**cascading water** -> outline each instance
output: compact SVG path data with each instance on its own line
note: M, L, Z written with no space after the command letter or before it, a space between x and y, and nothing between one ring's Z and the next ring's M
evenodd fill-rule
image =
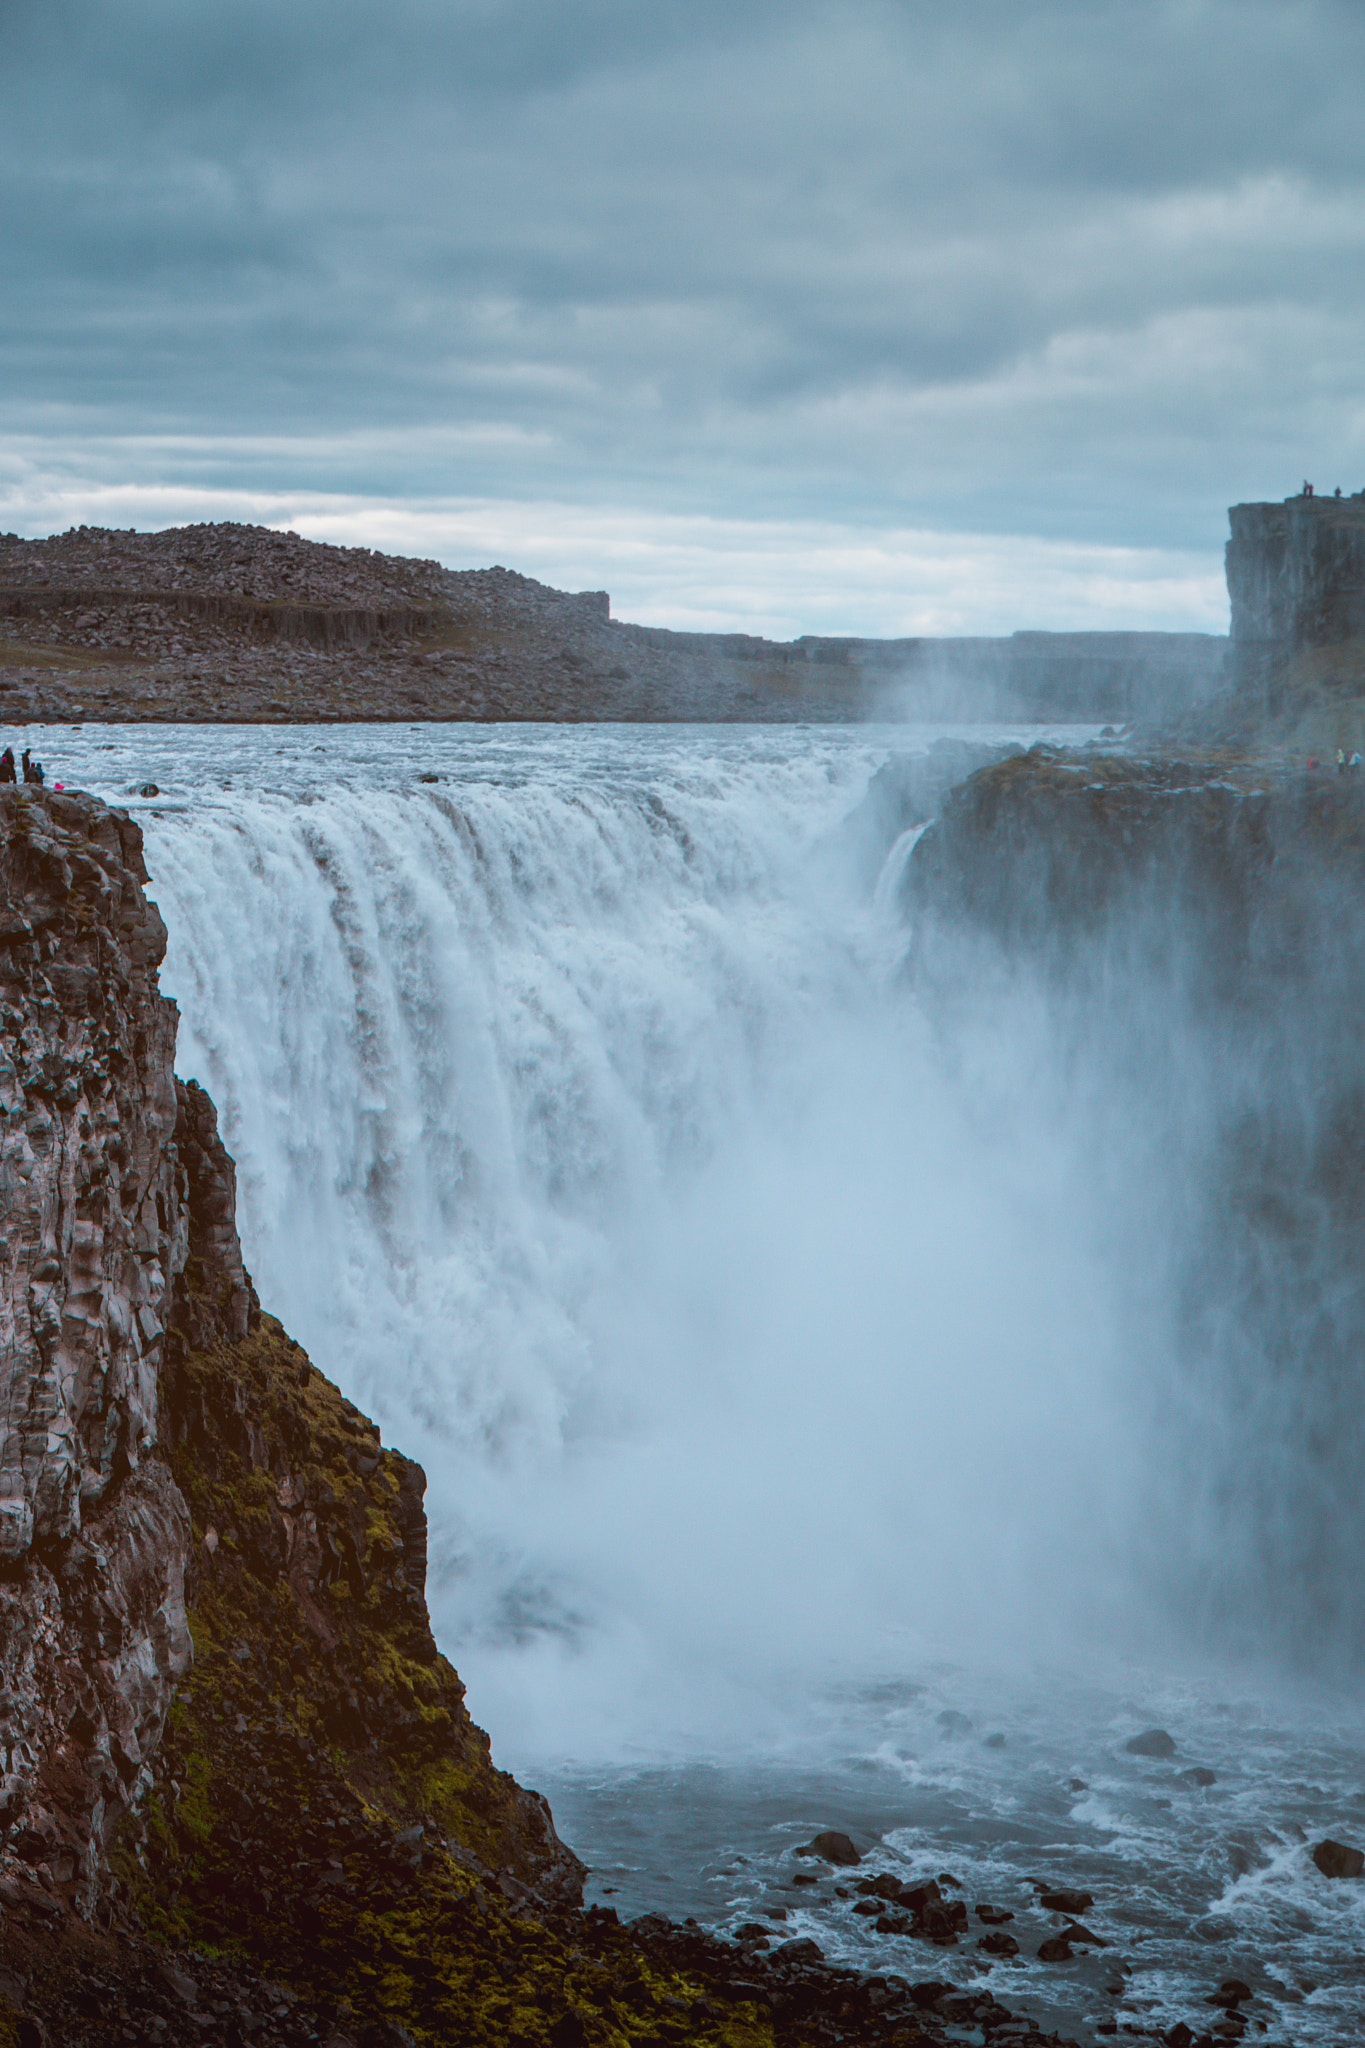
M897 982L893 892L864 887L868 849L849 824L884 748L864 742L616 744L585 765L583 735L568 732L519 763L469 761L453 781L244 793L152 814L146 825L153 884L172 934L164 978L184 1009L179 1058L214 1094L240 1171L244 1241L263 1298L430 1473L435 1618L496 1723L587 1747L679 1733L713 1740L753 1712L721 1697L819 1663L821 1680L878 1668L906 1634L950 1646L1018 1621L1039 1557L1038 1491L1050 1492L1052 1528L1102 1529L1117 1469L1103 1276L1086 1260L1073 1189L1040 1159L986 1144L938 1070L925 1025ZM990 1498L964 1517L959 1475L969 1468Z
M161 794L137 808L170 944L162 981L183 1007L179 1064L212 1092L238 1168L243 1244L263 1302L429 1472L433 1619L504 1762L551 1771L561 1823L632 1901L722 1917L760 1902L796 1829L856 1820L910 1857L952 1858L983 1888L1097 1857L1160 1890L1161 1907L1132 1906L1127 1939L1147 1941L1177 1892L1184 1918L1146 1978L1149 2011L1180 1995L1209 1926L1291 1945L1301 1902L1290 1806L1273 1802L1286 1752L1260 1708L1220 1718L1169 1656L1161 1682L1122 1664L1170 1648L1143 1558L1160 1315L1132 1280L1132 1212L1096 1197L1123 1169L1104 1165L1041 1012L1019 990L944 1034L907 985L897 882L915 832L867 792L889 753L910 757L921 812L974 758L924 733L507 728L43 735L43 753L105 795L154 779ZM1173 1715L1224 1776L1260 1756L1236 1815L1260 1889L1209 1861L1207 1808L1162 1806L1131 1760L1114 1765L1115 1732ZM1330 1805L1359 1753L1316 1737L1293 1755ZM793 1926L857 1954L867 1923L838 1931L822 1895ZM1103 1993L1097 1966L1054 2006L1071 2020ZM1355 1922L1325 1923L1314 1906L1339 1982ZM624 1761L638 1767L629 1821L618 1798ZM1007 736L976 734L976 759Z

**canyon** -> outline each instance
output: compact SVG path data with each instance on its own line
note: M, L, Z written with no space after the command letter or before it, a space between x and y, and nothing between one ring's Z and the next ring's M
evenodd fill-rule
M238 1241L236 1173L205 1089L176 1074L177 1012L158 984L166 943L134 818L88 794L0 788L0 1379L5 1399L0 1494L0 2043L204 2041L376 2048L458 2041L566 2048L587 2044L938 2044L979 2031L996 2046L1040 2037L988 1992L830 1967L814 1944L739 1928L736 1940L582 1904L584 1871L540 1799L498 1768L429 1623L425 1476L315 1364L258 1299ZM1350 910L1365 879L1365 799L1355 778L1314 774L1283 758L1282 742L1315 718L1351 719L1358 509L1234 507L1229 563L1234 663L1221 681L1222 648L1093 647L1083 635L976 644L961 659L1052 716L1158 709L1202 735L1187 749L1035 748L967 773L928 818L917 776L885 769L870 795L879 860L912 837L899 898L914 940L905 971L937 1013L1023 972L1044 989L1099 1097L1191 1160L1176 1267L1184 1361L1202 1384L1252 1385L1233 1332L1255 1327L1276 1359L1297 1359L1312 1330L1314 1403L1281 1375L1244 1400L1232 1469L1210 1509L1237 1533L1218 1574L1179 1589L1215 1623L1270 1596L1289 1657L1351 1667L1365 1635L1351 1586L1359 1542L1360 1128L1365 1086L1352 1019L1364 967ZM618 626L603 593L559 594L502 570L455 572L243 528L0 543L6 703L13 716L285 722L344 718L858 718L884 706L892 675L955 692L952 658L917 643L754 642ZM1183 2041L1241 2038L1235 1998ZM1298 1470L1316 1513L1286 1513L1286 1477ZM914 1938L959 1940L968 1911L953 1912ZM887 1872L860 1885L894 1904Z
M941 2043L984 2023L1001 2043L1036 2038L980 1985L968 1991L828 1966L814 1942L729 1941L656 1918L623 1925L611 1909L581 1907L583 1867L558 1838L545 1802L496 1767L428 1621L425 1477L317 1368L257 1299L237 1238L235 1175L206 1092L175 1075L176 1011L157 986L166 928L149 900L139 826L94 797L21 787L0 792L0 989L5 1025L0 1211L3 1221L4 1555L0 1562L0 1697L5 1765L0 1823L0 2038L22 2047L178 2041L368 2048L460 2042L567 2048L600 2044Z

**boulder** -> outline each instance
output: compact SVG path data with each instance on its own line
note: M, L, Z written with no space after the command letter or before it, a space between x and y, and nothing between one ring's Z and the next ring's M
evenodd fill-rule
M1176 1753L1176 1743L1167 1731L1157 1726L1144 1731L1130 1739L1125 1745L1126 1753L1147 1758L1168 1759Z
M817 1857L833 1865L850 1868L860 1863L861 1855L848 1835L836 1830L826 1830L816 1835L810 1843L798 1849L795 1853Z
M1057 1889L1041 1893L1039 1903L1045 1910L1060 1912L1070 1915L1078 1915L1088 1910L1094 1903L1092 1894L1078 1889Z
M1365 1873L1365 1851L1342 1844L1328 1838L1316 1845L1312 1851L1312 1860L1323 1876L1333 1879L1357 1878Z

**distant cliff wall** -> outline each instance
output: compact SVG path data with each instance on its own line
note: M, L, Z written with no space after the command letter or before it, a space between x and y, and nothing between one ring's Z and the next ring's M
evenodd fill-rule
M1226 571L1230 602L1230 678L1241 697L1272 715L1284 709L1295 662L1306 650L1332 648L1365 636L1365 493L1342 499L1297 496L1280 503L1247 503L1230 508L1231 535L1226 547Z
M784 642L753 633L683 632L613 619L606 591L563 592L503 567L454 571L432 562L340 549L259 528L219 524L143 534L82 528L38 542L0 534L0 685L13 723L386 720L698 722L853 722L865 719L1167 721L1200 707L1220 683L1225 643L1219 635L1128 632L893 638L811 635Z

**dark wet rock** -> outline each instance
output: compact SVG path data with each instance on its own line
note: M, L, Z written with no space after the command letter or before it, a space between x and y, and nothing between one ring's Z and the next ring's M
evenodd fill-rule
M883 1908L883 1902L874 1898L868 1898L857 1901L852 1909L856 1915L873 1918L878 1918Z
M1007 1744L1006 1736L1001 1732L992 1733L985 1738L983 1747L992 1750L1002 1750L1006 1748Z
M1226 1979L1220 1985L1217 1991L1209 1996L1208 2004L1233 2009L1251 2000L1253 1996L1251 1988L1242 1980L1234 1979Z
M1015 1916L1011 1911L997 1908L985 1902L979 1902L975 1908L978 1919L984 1924L990 1926L999 1926L1011 1922Z
M1108 1946L1107 1942L1087 1928L1083 1923L1072 1921L1062 1931L1063 1937L1077 1944L1101 1949Z
M808 1887L817 1885L820 1881L814 1874L798 1871L793 1873L789 1881L794 1886Z
M1078 1793L1088 1791L1089 1787L1087 1782L1073 1776L1069 1781L1069 1790L1074 1793Z
M926 1910L929 1905L941 1902L942 1894L938 1884L932 1879L920 1885L902 1888L899 1894L900 1903L914 1913L919 1914Z
M875 1928L878 1933L894 1935L909 1935L913 1930L913 1921L907 1916L902 1914L882 1913L875 1922Z
M849 1836L837 1830L825 1830L815 1836L810 1843L797 1850L797 1854L815 1856L833 1865L844 1867L853 1867L861 1862L861 1854Z
M923 1980L910 1985L910 1997L913 2004L922 2011L931 2010L940 2005L953 1989L951 1985L938 1980Z
M793 1964L804 1965L821 1963L824 1959L824 1950L811 1938L801 1938L781 1945L772 1952L774 1960Z
M966 1934L968 1927L966 1906L961 1901L946 1901L938 1904L929 1904L915 1916L915 1931L923 1934L932 1940L952 1944L960 1934Z
M1054 1962L1070 1960L1074 1953L1070 1943L1063 1933L1046 1939L1041 1944L1038 1951L1039 1959L1046 1962Z
M1178 1775L1178 1782L1202 1788L1208 1788L1217 1782L1216 1773L1207 1767L1197 1766L1181 1771Z
M943 1709L936 1717L937 1725L944 1735L952 1737L963 1736L972 1732L973 1724L969 1717L957 1710Z
M139 786L138 794L144 798L154 798L160 794L159 786L152 780Z
M1124 1746L1127 1753L1146 1758L1166 1760L1175 1755L1177 1746L1172 1736L1162 1728L1152 1727L1129 1739Z
M940 1886L946 1886L952 1889L959 1890L963 1889L962 1882L949 1873L941 1871L937 1875L937 1881Z
M1078 1915L1090 1909L1094 1902L1092 1895L1082 1890L1061 1888L1042 1892L1038 1902L1043 1909L1073 1915Z
M1341 1844L1329 1838L1316 1845L1312 1852L1312 1860L1323 1876L1333 1879L1359 1878L1365 1871L1365 1853L1357 1848Z
M1020 1953L1020 1944L1016 1938L1002 1931L993 1931L980 1937L977 1945L985 1954L1008 1959Z

